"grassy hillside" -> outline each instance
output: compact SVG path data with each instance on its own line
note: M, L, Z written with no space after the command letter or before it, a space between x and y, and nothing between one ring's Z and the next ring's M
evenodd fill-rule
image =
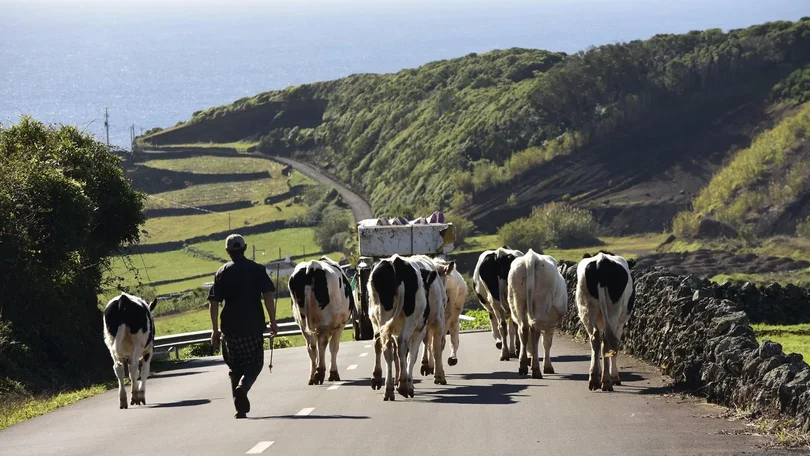
M807 135L810 130L810 101L800 106L795 114L785 119L772 129L764 132L755 138L751 146L736 153L726 165L714 175L710 182L694 199L692 211L680 213L673 222L676 235L689 237L698 235L699 220L703 217L710 216L741 230L769 234L774 229L762 222L777 222L786 215L793 222L786 227L775 227L783 230L787 227L790 235L796 232L796 215L805 215L810 206L802 200L810 189L810 148L806 142Z
M491 232L505 221L529 214L534 204L567 196L582 205L606 187L618 191L665 173L671 166L691 164L692 158L678 141L704 125L719 121L745 106L761 114L770 103L783 98L797 99L805 93L806 82L803 71L810 60L810 19L797 22L775 22L724 33L716 29L679 35L658 35L648 40L602 46L572 55L525 49L508 49L436 62L390 75L362 74L330 82L309 84L262 94L199 112L180 126L141 138L141 142L165 143L259 141L258 151L273 154L293 154L333 172L338 178L364 191L378 212L395 213L454 208L463 212ZM565 180L567 166L563 157L585 154L611 162L636 162L649 155L665 165L646 173L634 171L611 178L618 170L608 167L604 174L583 172ZM550 162L555 166L555 195L524 188L550 178L531 174ZM639 132L646 132L651 137L632 141ZM729 144L718 144L722 156Z
M224 250L224 240L228 233L237 232L243 234L249 246L248 256L253 257L252 246L256 247L256 261L266 263L281 257L308 258L324 254L315 242L315 230L309 222L311 198L306 197L308 189L321 188L310 179L294 171L288 175L282 172L284 166L266 158L225 151L221 148L192 148L185 146L160 152L139 153L125 161L125 168L135 187L148 192L146 203L147 222L141 227L141 242L124 254L114 257L105 276L108 285L99 297L103 304L122 288L148 296L174 294L200 289L204 283L212 281L214 272L228 259ZM156 310L157 314L192 308L196 304L183 302L179 304L162 305ZM199 292L191 296L201 305L206 302ZM325 252L338 261L341 253ZM316 190L315 195L325 194L325 190Z

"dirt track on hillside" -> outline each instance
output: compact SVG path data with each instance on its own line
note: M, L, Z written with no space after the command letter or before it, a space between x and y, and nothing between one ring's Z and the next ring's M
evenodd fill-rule
M781 273L804 269L810 267L810 262L802 260L799 261L782 257L762 257L754 254L736 255L728 252L704 250L698 250L693 252L654 254L639 257L636 267L643 268L662 266L678 274L692 274L709 278L719 274L741 273L750 274L773 273Z
M351 209L356 221L372 218L374 217L370 204L364 198L336 180L319 171L310 165L287 157L271 156L272 159L288 165L292 167L308 177L320 183L331 187L337 190L347 204Z

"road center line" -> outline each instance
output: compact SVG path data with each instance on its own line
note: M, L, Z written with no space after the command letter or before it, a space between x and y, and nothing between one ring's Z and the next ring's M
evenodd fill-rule
M358 356L360 357L364 357L368 356L369 353L367 352L363 352L365 353L362 353Z
M354 370L359 366L355 364L351 365L350 364L347 368L347 370Z
M275 442L273 441L262 441L258 443L253 447L244 454L260 454L266 450L268 448Z
M327 390L335 390L345 383L346 382L341 381L337 381L339 382L336 382L332 385L327 388Z
M372 348L372 345L371 344L367 344L366 343L365 348Z
M295 415L298 416L306 416L310 414L311 412L315 410L315 408L304 408Z

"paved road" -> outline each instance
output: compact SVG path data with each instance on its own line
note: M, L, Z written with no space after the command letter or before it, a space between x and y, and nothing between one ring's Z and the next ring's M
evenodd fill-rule
M356 221L372 218L374 217L371 207L367 201L347 187L330 177L325 175L310 165L303 162L285 157L273 156L272 158L280 162L291 166L300 172L316 181L336 189L351 209Z
M148 381L147 405L119 411L115 390L0 431L0 456L39 455L231 455L254 454L277 455L434 455L517 454L642 455L759 454L765 438L733 434L745 429L744 424L714 417L721 408L662 394L664 381L652 368L628 357L620 358L625 384L612 393L588 392L586 376L589 355L585 345L560 335L555 338L552 354L557 372L539 380L516 376L517 361L501 362L488 332L462 334L458 365L447 369L448 386L417 380L415 398L383 402L383 392L370 389L369 379L373 364L373 351L366 342L342 343L338 360L343 384L307 385L308 359L303 347L275 351L273 372L264 371L251 392L252 409L247 420L234 420L225 365L217 358L192 361L175 370L160 373Z

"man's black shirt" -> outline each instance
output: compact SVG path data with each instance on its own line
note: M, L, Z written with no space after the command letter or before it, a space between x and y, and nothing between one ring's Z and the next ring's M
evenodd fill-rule
M215 274L214 284L209 291L208 297L220 302L226 301L220 316L221 321L220 328L223 334L236 337L263 334L266 328L266 324L262 302L262 293L275 291L275 287L267 273L265 267L245 257L238 257L223 265Z

